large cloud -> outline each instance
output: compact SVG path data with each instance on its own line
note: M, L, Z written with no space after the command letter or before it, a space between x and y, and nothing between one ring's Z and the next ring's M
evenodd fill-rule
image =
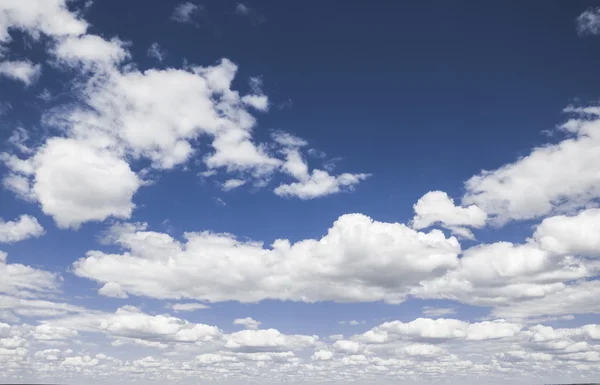
M596 108L570 108L566 111L576 114L576 118L570 120L561 126L562 131L569 133L568 137L557 144L541 146L533 149L530 154L518 160L491 171L484 171L468 180L465 186L467 191L463 199L463 204L469 205L474 204L491 216L492 223L503 224L512 220L524 220L536 218L560 211L571 211L586 207L600 196L600 171L594 166L600 162L600 110Z
M150 168L142 171L171 169L198 155L195 145L199 136L211 136L213 151L203 155L204 162L212 174L218 169L237 174L242 183L256 178L256 185L264 185L272 173L287 163L270 154L266 145L255 143L251 134L257 122L246 108L267 111L268 99L260 89L258 80L251 82L251 93L243 96L230 88L238 67L226 58L211 66L186 65L182 68L137 70L125 43L116 38L108 40L96 35L86 34L87 24L66 8L64 1L54 0L47 2L32 0L17 2L11 0L0 9L0 43L9 39L8 29L17 28L33 36L44 35L49 36L48 51L52 56L52 65L57 68L78 71L72 89L77 90L78 104L61 106L45 113L44 120L45 125L59 127L65 137L48 139L29 159L23 160L7 154L2 158L12 172L4 177L4 185L26 199L38 201L46 213L52 216L60 227L76 227L87 221L101 221L109 217L129 218L134 206L132 196L142 184L141 179L129 165L136 160L150 160ZM335 193L350 188L364 178L366 174L342 174L334 177L321 170L316 170L311 174L296 175L298 183L280 186L276 191L280 195L308 198ZM7 71L28 83L33 79L33 72L11 70ZM184 4L179 16L189 15L197 6ZM89 162L64 161L81 155ZM61 178L52 184L46 183L49 174Z
M180 243L167 234L147 231L143 228L128 225L116 226L111 231L111 239L129 251L121 255L92 251L74 264L74 271L77 275L95 280L104 284L118 284L125 293L160 298L192 298L213 301L236 300L250 302L271 299L303 301L333 300L340 301L375 301L402 302L409 288L414 286L421 280L441 275L458 264L457 256L461 248L455 238L446 238L438 229L428 233L417 232L402 224L377 222L363 215L353 214L341 216L320 240L308 239L293 244L286 240L276 240L270 248L264 248L261 243L240 241L228 234L215 234L207 232L185 234L186 242Z

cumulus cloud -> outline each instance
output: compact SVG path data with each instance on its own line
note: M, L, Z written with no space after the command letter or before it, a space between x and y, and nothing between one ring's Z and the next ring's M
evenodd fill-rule
M289 147L283 150L286 156L286 160L282 166L282 171L296 179L298 182L279 185L274 191L276 195L287 197L297 197L301 199L311 199L337 193L344 191L351 191L361 181L370 176L369 174L356 174L344 173L337 176L330 175L327 171L316 169L310 172L307 164L297 148L293 147ZM303 143L292 137L277 135L274 139L280 143L288 143L298 147Z
M262 322L255 320L250 317L246 317L246 318L239 319L235 319L233 323L235 325L240 325L244 326L248 329L250 329L255 330L259 328L262 323Z
M3 62L0 62L0 76L4 76L12 79L20 81L27 86L33 84L39 77L41 73L41 65L37 64L35 65L29 61L7 61Z
M223 191L229 191L239 187L245 184L246 182L245 180L237 179L228 179L223 183L221 187Z
M600 142L600 109L591 107L581 108L569 107L565 111L576 116L562 125L561 129L570 133L567 138L556 144L535 147L528 155L512 163L506 164L496 170L484 171L465 182L466 192L462 200L463 205L476 205L490 216L491 222L500 225L513 220L526 220L566 211L570 212L586 207L600 196L600 175L593 165L598 163L600 155L597 149Z
M445 192L439 191L431 191L421 197L413 207L415 212L412 224L415 229L422 229L438 224L449 229L455 234L466 238L473 239L473 235L467 227L472 227L479 228L484 226L488 215L476 205L465 207L456 206L453 200Z
M0 217L0 243L7 243L18 242L30 238L38 237L42 236L45 232L44 228L39 223L35 217L28 215L21 215L17 220L5 222Z
M21 264L12 263L8 263L6 253L0 251L0 294L4 294L15 295L23 297L29 297L36 293L49 293L58 291L60 285L59 276L49 272Z
M424 279L442 275L459 264L460 245L454 237L446 238L440 230L434 230L428 233L418 232L402 224L378 222L363 215L354 214L341 216L321 239L307 239L293 243L284 239L276 240L270 248L266 248L259 242L241 241L229 234L216 234L208 232L184 234L186 241L181 243L167 234L149 231L138 225L122 225L111 228L110 239L128 250L125 254L111 254L93 250L73 265L75 274L103 283L115 282L128 294L171 299L188 298L212 301L234 300L252 302L268 299L307 301L333 300L338 301L375 301L402 302L409 289Z
M494 314L505 317L531 317L545 315L585 313L598 311L587 288L596 281L585 282L586 279L594 279L600 271L594 231L596 224L597 209L591 209L574 216L556 216L545 219L536 229L532 237L522 244L499 242L478 245L464 251L457 268L450 270L443 276L429 280L421 281L419 287L411 289L411 294L421 298L439 298L455 300L474 305L495 307Z

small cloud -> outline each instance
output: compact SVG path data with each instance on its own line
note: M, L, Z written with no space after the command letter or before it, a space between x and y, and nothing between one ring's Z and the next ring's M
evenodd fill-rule
M29 61L7 61L0 63L0 75L10 78L14 80L19 81L25 84L25 86L29 86L38 80L41 74L41 64L34 64Z
M186 312L198 310L208 309L211 307L210 306L200 303L178 303L171 306L170 307L176 312Z
M422 312L424 315L436 317L436 316L440 316L454 314L456 313L456 309L452 308L440 308L434 307L426 306L422 308Z
M193 23L193 17L200 12L203 8L195 4L189 2L185 2L180 4L176 6L171 16L171 20L180 23Z
M165 55L165 51L161 49L161 48L158 43L154 42L149 48L147 52L147 56L154 58L160 62L164 61Z
M237 179L229 179L223 183L221 187L223 191L229 191L239 187L245 184L246 182L245 180Z
M577 17L576 21L578 34L582 36L587 35L600 35L600 7L596 8L591 8L587 10Z
M237 3L235 9L235 13L240 16L248 18L253 25L259 24L264 22L265 20L264 16L263 16L258 13L253 9L246 5L242 3Z
M246 317L248 318L239 319L235 319L233 323L235 325L243 325L248 329L257 330L262 323L262 322L255 320L250 317Z
M291 109L293 105L293 101L290 99L288 99L284 101L277 104L277 109L282 110L287 109Z
M203 178L207 178L213 176L217 174L217 171L215 170L209 170L198 173L197 175Z
M307 151L308 155L312 157L321 159L326 157L326 153L320 150L319 150L312 148Z
M227 206L227 203L220 198L216 197L213 198L216 204L220 206Z
M235 10L236 14L242 15L246 15L250 13L250 11L251 11L249 7L242 3L238 3L236 6Z
M365 320L359 321L355 320L351 320L349 321L338 321L338 324L343 325L357 326L363 324L367 323L366 322Z
M275 142L285 147L302 147L307 145L309 143L303 139L283 131L276 131L272 133L272 137Z

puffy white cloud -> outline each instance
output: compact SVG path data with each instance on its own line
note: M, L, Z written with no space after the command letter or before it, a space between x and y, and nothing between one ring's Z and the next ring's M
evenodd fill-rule
M37 269L24 265L7 263L6 258L6 253L0 252L0 293L14 295L29 296L36 292L53 292L58 290L59 284L59 277L55 274L42 270Z
M224 346L229 349L245 352L269 352L286 351L290 349L298 349L315 346L318 340L318 336L290 335L286 335L275 329L266 329L262 330L246 330L235 332L225 336L225 342Z
M311 172L309 172L308 166L297 148L289 148L284 151L286 155L286 160L282 167L282 171L288 174L299 181L288 184L282 184L275 188L275 194L286 197L297 197L301 199L311 199L337 193L344 191L351 191L355 185L370 176L367 174L356 174L344 173L334 177L324 170L315 169Z
M63 340L72 338L78 335L78 332L64 327L43 324L36 327L33 332L33 338L37 340L43 340L47 341L56 340Z
M13 28L21 30L36 38L43 34L50 36L57 37L73 35L79 35L85 32L87 28L87 23L79 18L67 9L65 0L5 0L0 7L0 42L6 42L10 41L9 29Z
M600 34L600 7L592 8L585 11L577 17L576 21L577 23L577 31L582 35L596 35Z
M326 350L318 350L312 355L312 359L314 360L327 361L332 359L334 355L333 356L333 352Z
M109 238L130 251L122 255L92 251L73 265L75 274L103 283L116 282L125 293L160 298L191 298L212 301L236 300L250 302L271 299L303 301L333 300L338 301L367 301L382 300L390 302L401 302L409 289L424 279L442 275L459 264L460 245L454 237L446 238L438 229L428 233L418 232L402 224L378 222L359 214L341 216L320 240L308 239L293 244L286 240L276 240L270 249L257 242L241 241L228 234L198 233L185 233L186 243L180 243L167 234L148 231L139 226L127 225L114 227Z
M237 179L229 179L223 183L222 188L223 191L229 191L233 189L237 188L245 184L246 182L245 180Z
M533 237L540 246L544 249L554 253L566 255L567 254L580 255L597 258L600 257L600 209L589 209L581 212L573 216L556 216L544 219L537 227Z
M359 343L355 341L345 340L340 340L335 342L332 346L335 350L341 352L351 354L355 354L362 350L363 346Z
M414 206L415 215L412 222L412 226L416 229L423 229L438 224L451 230L457 235L463 236L466 238L473 239L473 234L466 227L472 227L479 228L484 226L488 215L476 205L471 205L467 207L456 206L453 200L445 192L439 191L431 191L420 198Z
M90 69L109 71L112 69L112 65L118 64L130 56L129 52L126 49L124 43L117 39L113 39L109 41L95 35L83 35L81 36L70 36L59 40L53 48L51 52L62 65L64 63L70 66L82 66L86 69Z
M245 317L247 318L235 319L233 323L235 325L242 325L249 329L255 330L259 328L262 323L262 322L255 320L250 317Z
M487 321L476 323L471 323L454 319L439 318L439 319L419 318L415 320L407 323L399 321L386 322L360 335L354 337L355 340L369 344L379 344L388 343L400 340L417 341L427 341L442 342L450 340L459 339L478 341L512 337L518 334L523 329L521 325L507 322L502 320L491 321Z
M197 324L166 315L160 315L152 316L142 312L138 309L130 306L125 306L120 308L114 313L89 312L53 320L46 320L42 326L90 332L101 332L113 337L146 340L156 342L178 342L182 343L205 342L220 338L222 333L217 327L201 324Z
M515 318L525 318L544 315L585 314L600 314L600 305L597 299L597 294L600 289L600 281L596 280L590 281L578 281L569 285L562 285L558 288L552 291L547 295L512 303L507 303L497 307L493 310L493 314L498 317Z
M34 170L33 174L34 178L30 193L41 203L43 212L53 216L59 227L77 227L82 223L88 221L101 221L110 216L128 218L134 207L131 201L133 195L142 183L126 162L107 150L98 149L74 139L62 138L52 138L29 160Z
M16 80L23 82L27 86L28 86L35 82L39 77L41 73L41 65L37 64L35 65L29 61L7 61L3 62L0 62L0 76L5 76L10 78Z
M592 201L600 196L600 174L595 166L600 160L600 153L598 149L600 142L600 110L593 108L578 108L570 107L565 111L578 115L560 127L572 134L557 144L541 146L533 149L530 154L518 160L491 171L484 171L468 180L465 185L467 191L463 199L463 205L475 204L489 215L492 223L503 224L512 220L523 220L536 218L560 211L571 211L588 206Z
M0 243L3 242L8 243L21 241L29 238L42 236L45 232L43 227L39 223L35 217L28 215L21 215L17 220L5 222L0 218Z
M193 17L203 9L199 6L190 2L186 2L177 5L173 11L171 16L171 20L181 23L193 23Z
M540 300L548 296L555 296L573 281L597 276L600 268L599 263L592 263L584 259L556 253L543 249L534 239L524 244L515 244L508 242L499 242L479 245L465 250L457 268L450 271L444 276L420 282L420 287L412 289L411 294L421 298L442 298L456 300L470 304L482 306L505 306L520 301ZM550 314L543 312L537 315Z
M109 282L105 284L98 290L98 294L99 294L103 296L115 298L120 298L124 299L129 297L128 296L123 290L119 284L114 282Z

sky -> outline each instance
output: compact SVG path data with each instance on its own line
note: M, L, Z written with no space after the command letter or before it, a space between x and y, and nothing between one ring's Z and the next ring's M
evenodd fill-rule
M600 103L600 1L504 1L339 2L114 0L0 0L0 368L0 383L131 384L440 384L600 382Z

